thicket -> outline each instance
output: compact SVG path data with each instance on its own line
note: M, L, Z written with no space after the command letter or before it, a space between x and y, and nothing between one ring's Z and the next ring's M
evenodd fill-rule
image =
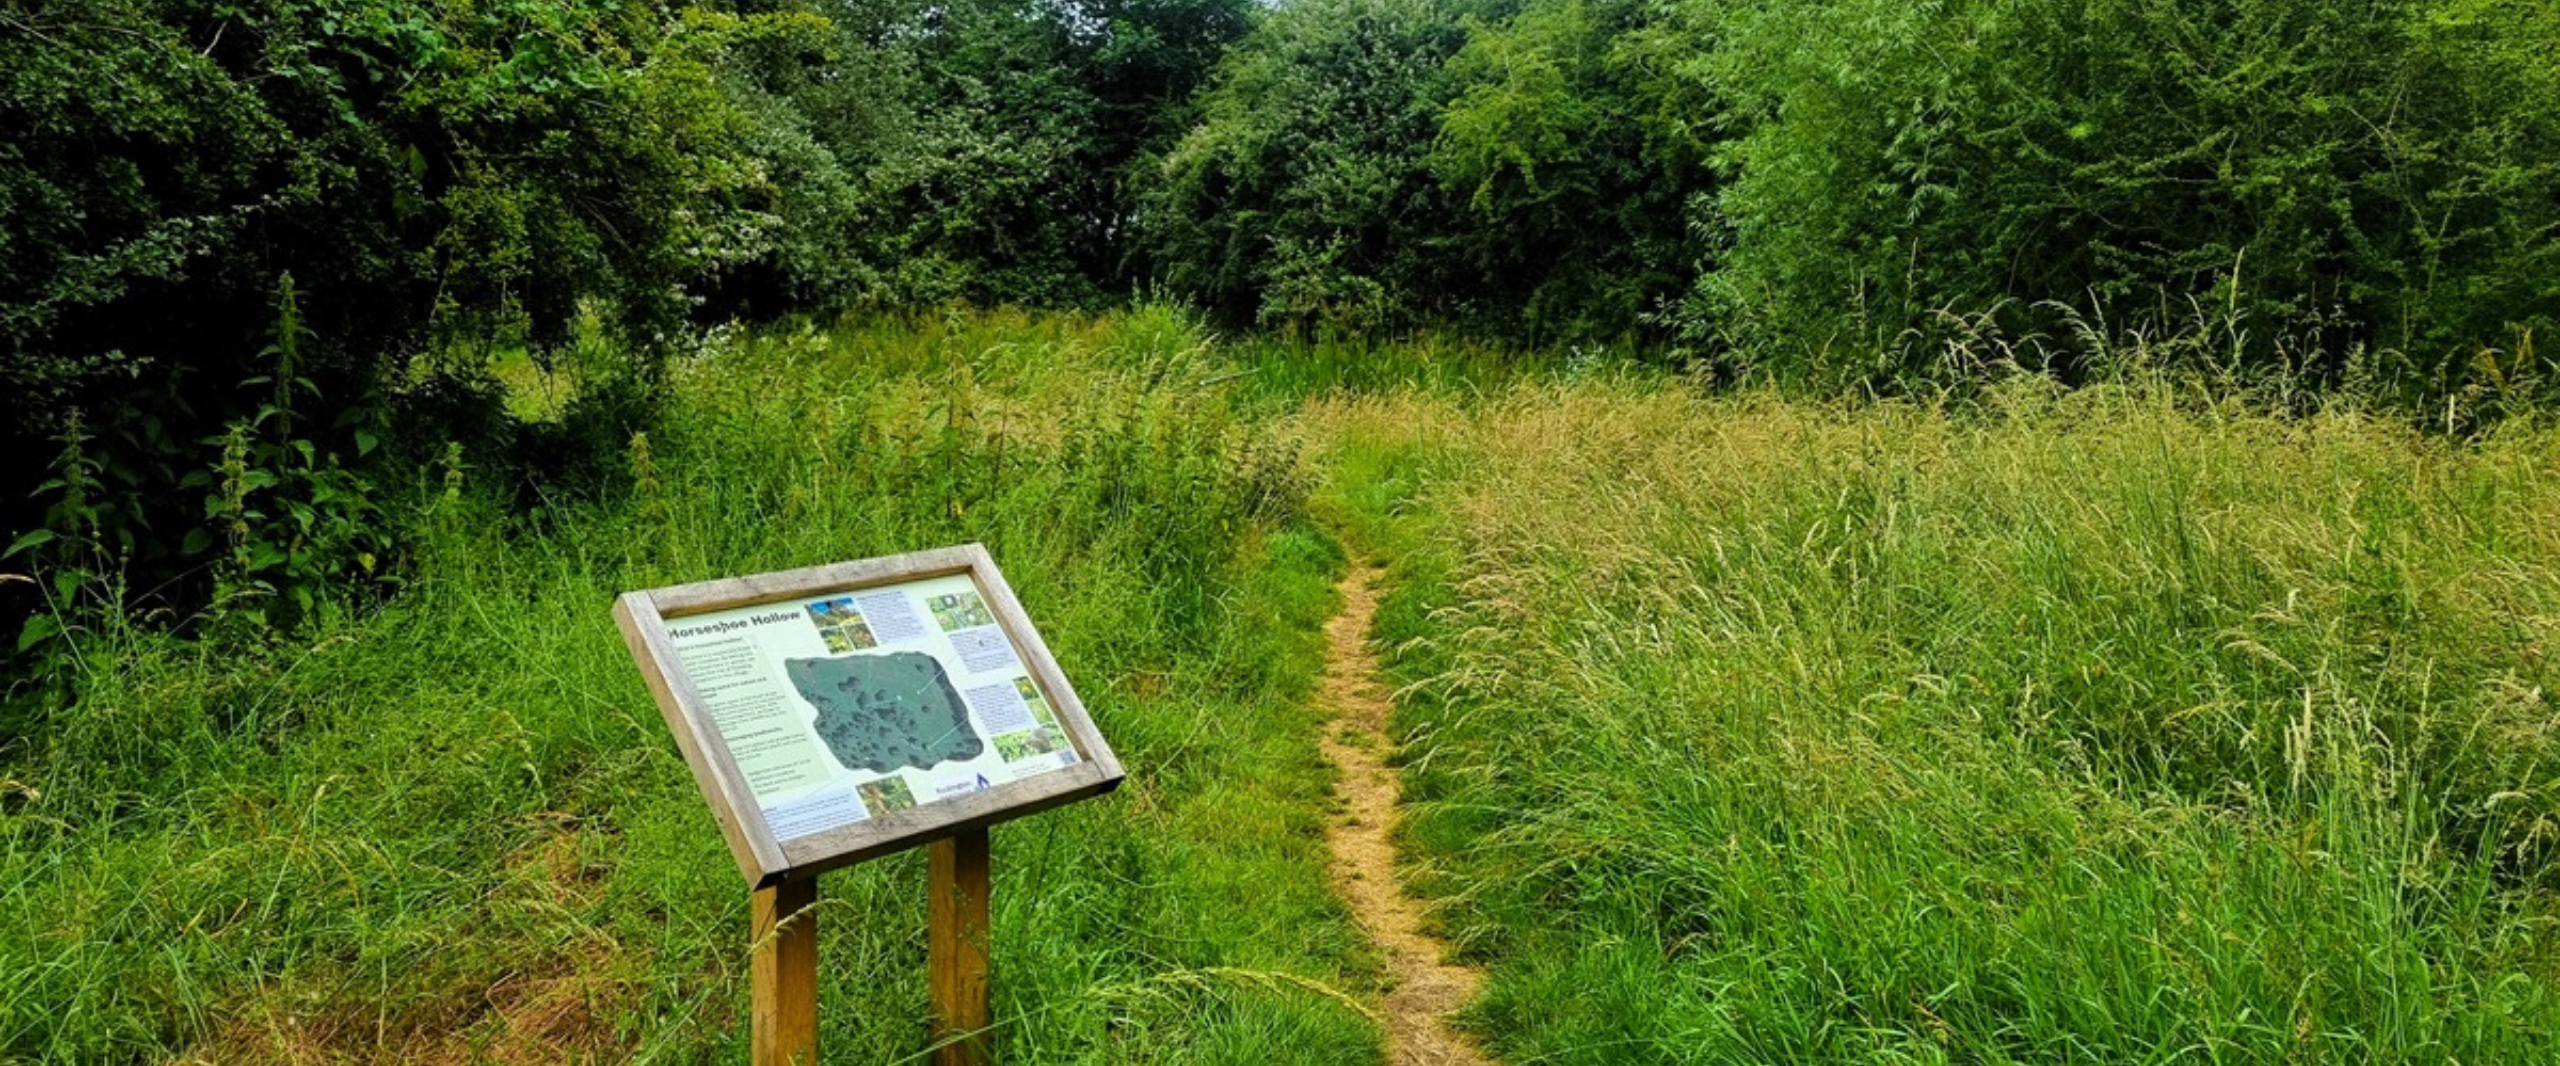
M2308 4L2218 0L2130 0L2090 5L2023 0L1840 4L1787 0L1441 2L1437 0L1325 0L1277 8L1231 55L1149 197L1161 278L1237 321L1460 322L1550 341L1635 337L1705 360L1728 376L1773 376L1827 391L1970 381L1988 340L2012 362L2077 381L2100 371L2127 338L2186 335L2197 366L2316 391L2344 389L2416 409L2453 397L2473 405L2548 396L2553 378L2534 342L2560 311L2560 84L2547 57L2560 47L2560 23L2545 5L2444 0Z
M1813 4L1714 0L1682 7L1684 33L1703 44L1683 68L1717 97L1726 129L1715 208L1700 218L1721 232L1718 260L1672 318L1679 330L1744 363L1833 383L1960 374L1969 368L1933 365L1951 334L1991 326L2019 346L2021 361L2075 375L2097 351L2081 335L2216 331L2221 366L2423 406L2474 388L2501 395L2550 394L2549 360L2533 348L2560 310L2560 79L2547 57L2560 47L2560 21L2548 5L2445 0L2328 3L2192 0Z
M1646 317L1689 285L1705 250L1684 212L1710 182L1706 135L1712 119L1667 60L1684 43L1661 35L1653 8L1624 0L1528 4L1513 12L1467 0L1306 0L1274 9L1236 46L1201 99L1199 122L1157 163L1144 192L1146 237L1161 283L1237 324L1378 331L1434 321L1505 334L1527 344L1634 339Z
M1093 302L1125 274L1122 164L1173 127L1194 81L1244 23L1242 0L817 4L794 0L385 3L368 0L98 0L0 11L0 384L15 401L0 446L25 459L0 472L0 525L10 560L46 581L0 583L0 618L18 618L0 651L43 655L64 614L101 605L196 624L224 617L292 626L326 589L395 584L406 570L405 521L382 508L459 468L528 508L599 487L663 393L662 361L704 328L731 319L949 300ZM493 367L524 362L579 380L569 410L535 420L511 413Z
M1195 87L1229 42L1246 31L1251 0L1099 0L1070 4L1022 0L871 0L821 7L837 27L832 58L758 100L789 224L777 253L729 275L726 294L736 310L767 315L843 308L925 306L955 301L1081 307L1126 298L1144 272L1131 237L1134 198L1124 179L1130 164L1181 129Z
M647 425L664 355L717 322L961 302L1092 306L1146 294L1188 299L1226 326L1345 335L1450 328L1527 345L1647 353L1730 379L1776 378L1819 393L1969 388L2014 366L2076 382L2136 373L2135 357L2303 400L2346 392L2461 431L2560 396L2547 345L2560 305L2560 14L2510 0L1817 3L1812 0L1206 0L715 0L436 0L95 0L0 10L0 384L18 399L0 444L27 459L0 472L0 548L58 584L0 583L0 616L45 616L85 597L194 619L209 601L290 624L323 587L396 583L407 555L381 501L454 465L531 506L608 482L624 440ZM507 410L491 366L523 361L582 380L568 411L532 420ZM46 622L15 635L40 652Z
M755 255L779 226L747 139L754 127L724 86L750 54L810 47L817 20L628 2L399 4L280 0L235 4L101 0L0 14L0 212L0 324L14 409L2 447L27 458L0 475L9 525L51 582L20 647L41 640L44 621L125 581L138 602L195 606L214 593L288 622L329 579L384 574L391 531L372 514L375 453L388 444L421 451L447 439L496 446L486 357L493 343L559 351L586 325L619 339L620 378L645 379L651 357L688 316L687 284L717 265Z

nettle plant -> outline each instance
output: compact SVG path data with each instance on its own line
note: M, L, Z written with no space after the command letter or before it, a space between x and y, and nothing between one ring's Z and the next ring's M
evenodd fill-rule
M306 337L290 274L280 280L275 341L265 350L277 367L272 375L246 379L244 387L272 387L271 398L203 443L220 449L215 464L185 476L180 486L204 493L204 524L186 533L180 551L193 558L221 546L210 561L214 588L208 614L219 625L291 626L314 610L324 589L345 574L375 575L394 542L369 482L309 436L295 408L296 398L318 398L318 387L296 372ZM379 447L380 432L363 424L377 414L370 404L339 407L340 427L359 461Z
M13 541L4 559L31 569L44 603L21 625L14 651L41 657L84 616L123 618L138 610L148 617L159 603L202 603L181 625L234 634L293 628L319 608L325 591L355 578L377 580L396 542L371 484L355 467L380 446L380 405L318 405L318 386L298 372L308 337L291 276L279 279L273 342L264 351L275 369L239 382L240 388L265 390L252 410L190 448L174 443L160 454L168 462L194 452L204 464L176 478L179 492L201 494L201 521L177 536L178 575L137 591L126 580L137 553L174 534L141 524L113 486L131 481L80 411L69 412L55 438L60 447L37 494L44 506L42 524ZM299 406L334 411L330 426L318 427ZM209 595L188 594L209 584Z

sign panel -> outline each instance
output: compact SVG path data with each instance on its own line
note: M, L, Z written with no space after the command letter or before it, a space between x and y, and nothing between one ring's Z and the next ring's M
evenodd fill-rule
M625 594L616 617L749 881L767 884L1108 790L1121 780L1119 766L982 547L973 546Z

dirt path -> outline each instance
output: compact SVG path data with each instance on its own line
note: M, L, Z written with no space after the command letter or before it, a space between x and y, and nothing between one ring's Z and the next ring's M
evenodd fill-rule
M1391 989L1380 1010L1387 1030L1388 1066L1492 1066L1492 1060L1449 1025L1448 1018L1482 985L1479 973L1444 962L1449 947L1424 931L1422 905L1399 889L1392 836L1399 792L1397 778L1383 759L1392 746L1383 733L1390 703L1365 642L1376 605L1376 569L1356 565L1340 587L1345 607L1327 624L1328 657L1319 697L1338 717L1322 736L1322 754L1342 771L1336 790L1342 806L1326 827L1332 879L1365 930L1386 953Z

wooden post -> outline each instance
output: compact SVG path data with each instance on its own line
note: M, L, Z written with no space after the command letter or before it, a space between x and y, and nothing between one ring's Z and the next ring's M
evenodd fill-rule
M817 1066L817 987L816 876L788 879L752 894L752 1010L751 1066Z
M928 960L930 993L933 1013L934 1066L983 1066L990 1061L983 1032L990 1023L988 961L990 877L988 828L978 825L929 844L930 927Z

